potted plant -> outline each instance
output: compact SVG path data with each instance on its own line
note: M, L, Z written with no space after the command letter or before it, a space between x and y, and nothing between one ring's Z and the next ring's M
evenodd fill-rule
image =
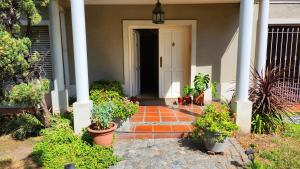
M117 124L113 122L115 105L111 102L104 102L103 104L97 105L92 109L91 116L91 124L87 129L93 139L94 143L98 145L100 145L104 147L108 147L112 145L113 136L114 132L117 127Z
M214 103L207 106L204 111L206 113L201 117L200 117L196 120L194 124L195 126L193 133L194 136L199 136L202 140L204 143L205 147L208 151L212 152L223 153L226 148L227 142L227 138L231 136L232 135L234 131L238 130L238 126L235 124L230 116L230 111L226 104Z
M178 96L178 105L183 105L184 101L184 98L180 96L179 98Z
M191 87L187 86L186 85L183 89L184 96L183 99L183 103L186 104L191 104L192 102L192 97L191 96L193 92L193 89Z
M131 96L130 101L134 103L138 102L138 100L137 96Z
M195 77L194 82L195 92L194 99L194 103L198 105L203 106L204 104L204 91L208 89L210 80L209 75L205 75L201 73L198 73Z

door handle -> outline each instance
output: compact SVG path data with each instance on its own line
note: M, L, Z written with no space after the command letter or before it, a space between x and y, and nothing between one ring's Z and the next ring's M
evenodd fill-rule
M162 68L162 57L160 57L160 68Z

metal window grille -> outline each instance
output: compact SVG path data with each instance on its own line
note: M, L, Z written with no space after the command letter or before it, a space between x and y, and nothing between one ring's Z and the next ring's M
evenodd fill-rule
M41 76L50 79L48 80L52 80L52 65L50 48L50 44L49 31L48 26L35 26L31 28L31 40L32 44L31 49L32 52L37 51L40 55L41 58L40 62L36 65L36 69L39 71Z
M300 102L300 42L299 44L300 38L300 25L270 25L269 28L268 40L267 61L267 65L279 67L279 69L284 70L288 70L284 74L283 81L279 83L279 87L285 88L287 87L292 88L294 94L292 98L287 98L292 101ZM285 97L285 93L281 92L282 97Z

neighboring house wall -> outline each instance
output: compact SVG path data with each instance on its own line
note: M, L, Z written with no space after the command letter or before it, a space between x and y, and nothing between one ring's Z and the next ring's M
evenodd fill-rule
M237 53L238 45L239 6L239 4L203 4L199 5L164 5L167 20L197 20L197 72L203 72L211 75L213 81L222 82L222 95L229 89L233 89L236 76ZM93 5L95 6L88 5L86 8L87 45L88 55L89 77L90 82L101 79L113 80L117 80L124 83L124 69L122 20L151 20L152 5ZM270 14L270 18L300 18L300 4L271 4ZM75 84L74 69L74 63L72 43L72 37L70 8L66 12L67 29L71 84ZM256 32L258 13L258 6L256 3L255 7L253 40L252 65L254 65L254 61L256 37Z

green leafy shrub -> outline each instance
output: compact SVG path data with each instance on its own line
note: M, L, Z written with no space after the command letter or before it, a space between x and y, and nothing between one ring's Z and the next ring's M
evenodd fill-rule
M50 81L47 79L42 79L40 80L35 80L30 83L22 83L18 85L15 85L11 90L8 95L8 98L11 104L17 105L28 106L35 106L41 103L43 98L44 98L44 94L48 92L50 87Z
M37 117L43 122L44 127L49 127L50 125L50 118L51 114L47 107L47 105L44 97L46 93L48 93L50 86L50 81L47 79L36 79L32 81L27 83L22 83L14 86L10 91L6 97L7 97L10 104L13 105L30 106L36 109L37 110L36 115L41 117Z
M100 105L104 103L105 102L112 102L116 107L113 113L113 118L115 119L124 120L137 112L138 108L138 104L131 102L125 97L123 97L120 93L122 90L120 83L114 82L111 83L116 85L107 85L99 84L93 85L93 86L90 92L90 98L93 102L94 105ZM107 82L106 82L105 84L111 84ZM112 89L108 88L112 86Z
M92 110L91 116L92 124L93 129L98 130L104 130L109 128L113 120L113 114L115 107L112 102L104 102L103 104L99 105L95 105Z
M31 136L35 136L39 135L40 131L43 127L43 125L34 115L28 114L21 114L11 119L3 124L1 129L1 133L6 134L11 134L13 138L20 140L27 138Z
M212 95L213 98L217 98L218 97L218 93L217 84L216 82L213 82L211 86L212 90L211 89Z
M186 86L183 88L183 92L185 96L189 96L193 94L194 90L194 89L188 86Z
M91 89L92 90L98 90L96 89L100 90L109 91L113 91L117 92L120 96L123 96L124 95L122 86L120 82L116 81L109 81L102 80L98 81L95 81L92 86Z
M214 103L209 105L204 109L205 114L197 119L196 120L194 124L195 127L194 132L196 135L201 134L207 131L211 133L214 133L219 134L217 142L218 141L222 141L227 137L231 136L235 130L236 131L238 127L233 121L230 116L230 112L228 107L225 105L220 104L216 103Z
M70 126L70 120L61 118L55 121L57 122L50 128L46 129L42 131L43 138L42 141L38 143L34 146L33 155L37 160L43 168L50 169L63 168L65 164L70 163L75 164L76 168L85 169L105 169L115 164L119 161L119 158L113 155L113 151L112 148L103 148L99 146L90 144L84 141L78 136L74 134L72 129Z

